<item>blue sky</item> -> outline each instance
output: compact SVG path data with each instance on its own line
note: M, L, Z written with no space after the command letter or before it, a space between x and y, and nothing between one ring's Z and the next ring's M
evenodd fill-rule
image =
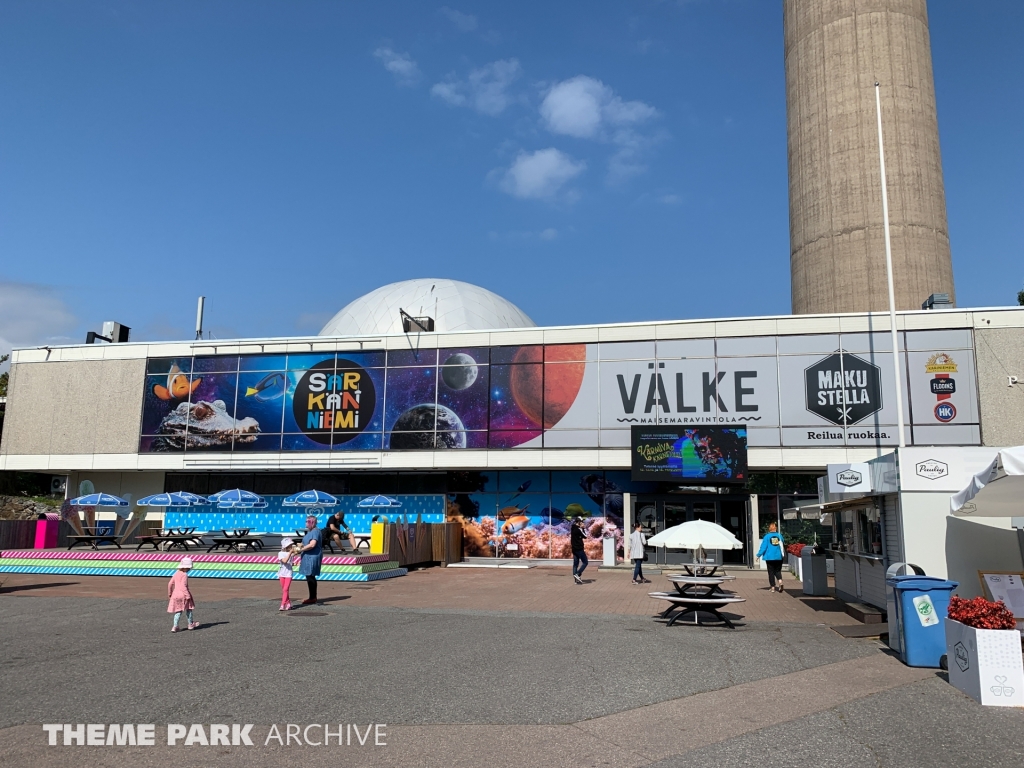
M787 176L781 0L711 0L565 3L259 2L8 2L0 10L0 346L77 341L108 318L131 325L135 340L191 337L197 295L207 295L207 327L218 337L312 333L348 301L387 282L421 276L453 277L482 285L516 302L540 325L784 313L790 308ZM1009 305L1024 280L1023 234L1024 2L933 0L929 5L947 198L958 297L962 306Z

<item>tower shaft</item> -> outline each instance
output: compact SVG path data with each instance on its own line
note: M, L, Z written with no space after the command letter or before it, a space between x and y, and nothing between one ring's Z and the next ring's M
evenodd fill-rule
M926 0L783 0L787 105L790 210L792 305L794 314L888 310L888 302L874 85L880 81L896 304L896 309L918 309L931 293L954 293L929 37Z

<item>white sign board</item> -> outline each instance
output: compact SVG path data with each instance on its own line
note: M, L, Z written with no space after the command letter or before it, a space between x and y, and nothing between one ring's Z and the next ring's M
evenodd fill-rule
M849 463L845 464L827 464L828 487L830 496L849 494L863 495L872 491L870 466L866 463Z

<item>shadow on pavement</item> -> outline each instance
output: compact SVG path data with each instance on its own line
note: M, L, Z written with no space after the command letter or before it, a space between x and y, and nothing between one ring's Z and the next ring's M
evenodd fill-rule
M77 586L81 582L50 582L42 584L30 584L7 587L0 586L0 594L42 589L54 587Z

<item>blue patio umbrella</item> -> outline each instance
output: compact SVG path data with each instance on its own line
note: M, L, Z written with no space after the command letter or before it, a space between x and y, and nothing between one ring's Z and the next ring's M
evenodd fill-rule
M180 491L178 492L173 492L174 494L185 498L189 500L192 506L203 506L211 504L210 500L202 496L188 492Z
M390 508L401 507L402 503L399 500L382 495L378 495L366 498L359 501L357 506L361 508Z
M337 498L327 493L317 490L308 490L287 497L282 502L284 506L323 507L336 506L338 502Z
M129 507L129 502L122 498L104 493L93 493L71 499L69 503L74 506L97 507Z
M264 498L252 492L241 489L233 489L219 492L210 498L212 502L215 498L216 503L219 508L266 508L268 505Z
M192 501L181 494L167 492L148 496L138 500L136 504L140 506L169 507L188 507L193 506Z

